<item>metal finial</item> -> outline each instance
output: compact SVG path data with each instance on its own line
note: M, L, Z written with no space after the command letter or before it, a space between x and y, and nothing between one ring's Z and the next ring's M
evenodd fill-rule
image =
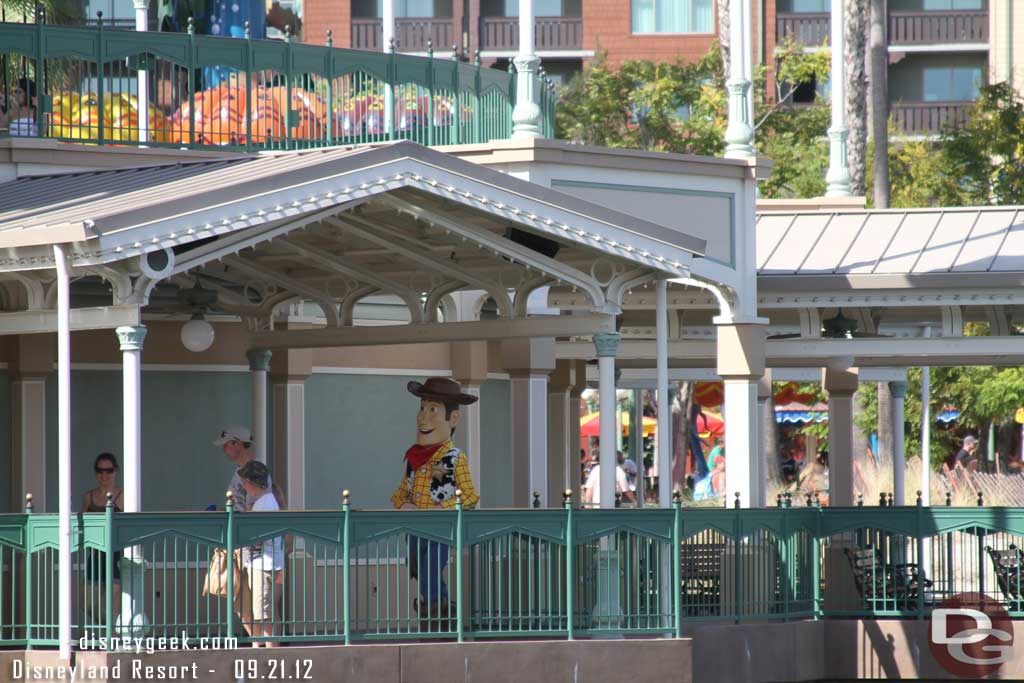
M820 494L816 491L814 494L814 506L820 508L821 506Z
M433 56L434 49L433 48L433 43L432 39L428 39L427 44L427 50L428 56L432 58Z
M106 495L106 501L105 506L108 508L113 507L113 493L111 492L107 492Z
M916 492L916 505L920 506L923 505L923 500L922 493L921 489Z
M573 493L572 489L567 488L563 492L563 505L570 505L572 501L572 497Z
M25 506L28 511L32 511L33 507L33 493L25 493Z
M233 501L234 495L232 491L228 490L225 494L226 498L226 506L230 507L233 505Z
M533 500L532 504L533 508L541 508L540 493L537 491L533 491Z
M455 492L456 502L457 505L461 507L462 503L462 501L463 491L459 488L457 488Z
M396 49L396 43L394 37L392 36L389 40L389 51L393 53Z
M244 22L244 37L247 39L251 39L252 35L251 34L251 25L249 21Z
M326 32L326 47L333 47L333 33L332 29L328 28Z
M480 51L478 48L474 53L474 63L476 66L480 66L481 62Z
M97 11L97 22L100 27L102 27L103 19L103 12L101 11Z
M888 506L893 508L894 504L894 495L891 491L888 494Z
M881 494L880 492L879 502L879 506L884 507L886 506L886 497L884 492L882 492Z
M792 508L792 493L788 491L784 494L785 502L785 508Z
M978 491L977 502L977 506L982 507L980 506L984 506L983 492L980 490Z
M342 491L342 504L347 506L350 502L350 490L346 489Z
M951 492L947 491L945 495L945 503L947 507L952 505L951 494Z
M614 507L619 508L617 507L621 507L621 498L622 500L621 492L616 492L615 495L615 500Z
M672 495L673 502L677 504L681 503L681 499L682 495L678 489L674 489Z
M740 508L740 500L741 496L740 492L735 492L734 508L736 508L736 509Z
M783 497L781 493L778 493L776 497L776 501L777 507L782 508L783 506Z
M507 70L509 74L511 74L515 73L514 68L515 70L514 63L510 60L508 64Z
M194 35L195 26L194 23L194 18L190 15L187 20L187 33L190 35Z
M807 493L805 497L806 506L808 507L812 507L812 497L811 493Z
M858 493L857 498L857 506L859 507L863 507L863 494Z

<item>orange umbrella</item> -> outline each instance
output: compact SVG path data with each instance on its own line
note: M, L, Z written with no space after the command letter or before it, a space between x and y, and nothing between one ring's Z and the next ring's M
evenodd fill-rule
M795 382L788 382L775 392L774 398L775 404L782 405L796 403L808 404L814 401L814 395L809 393L802 393L798 391L799 385Z
M591 436L596 437L600 437L600 414L599 411L584 416L580 418L581 436L587 437ZM654 417L643 416L643 436L649 436L656 431L657 421ZM629 412L622 412L622 428L623 434L628 434L630 425L631 418Z
M695 383L694 392L694 400L703 407L712 407L721 405L724 398L724 390L723 383L711 381L703 381Z

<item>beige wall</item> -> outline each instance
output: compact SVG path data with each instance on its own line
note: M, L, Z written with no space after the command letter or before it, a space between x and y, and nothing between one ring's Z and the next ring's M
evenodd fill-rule
M1012 67L1012 83L1019 91L1024 85L1024 6L1017 0L989 0L990 47L989 58L990 83L994 83L1007 80L1008 76L1006 65L1008 45L1011 51ZM1008 42L1005 17L1008 7L1012 11L1010 40Z

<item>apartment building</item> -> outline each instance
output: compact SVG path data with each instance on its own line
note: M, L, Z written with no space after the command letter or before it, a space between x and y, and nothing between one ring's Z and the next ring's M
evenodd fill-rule
M567 79L602 50L614 64L630 59L673 60L677 58L696 59L707 52L716 36L716 0L534 0L536 48L547 72L558 81ZM478 53L486 65L506 65L518 48L518 0L395 0L396 50L409 53L425 54L430 40L437 56L450 57L453 45L465 59ZM383 0L305 0L303 6L305 42L322 43L328 28L332 29L334 44L369 50L382 50Z
M907 135L933 135L943 128L963 121L982 84L1005 79L1014 69L1005 65L1007 31L1019 36L1021 32L1014 30L1012 0L888 0L886 25L889 57L889 93L891 114L897 126ZM830 32L830 0L767 0L765 5L766 27L771 29L765 37L766 55L770 61L785 41L792 40L809 50L826 45ZM1024 3L1017 2L1017 15L1024 9Z

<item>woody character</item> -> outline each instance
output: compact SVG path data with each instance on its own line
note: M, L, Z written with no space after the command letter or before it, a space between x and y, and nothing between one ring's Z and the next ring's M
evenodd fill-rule
M464 508L474 508L479 499L472 481L466 454L453 445L452 438L460 418L460 407L474 403L478 397L462 392L461 384L449 378L433 377L423 383L412 381L407 386L409 392L420 399L417 423L416 443L405 452L405 474L391 499L394 507L402 510L453 509L456 503L456 491L461 489ZM422 619L440 618L442 614L450 618L452 610L448 603L448 589L442 573L448 563L449 545L410 535L408 561L412 578L418 578L420 596L419 611Z

